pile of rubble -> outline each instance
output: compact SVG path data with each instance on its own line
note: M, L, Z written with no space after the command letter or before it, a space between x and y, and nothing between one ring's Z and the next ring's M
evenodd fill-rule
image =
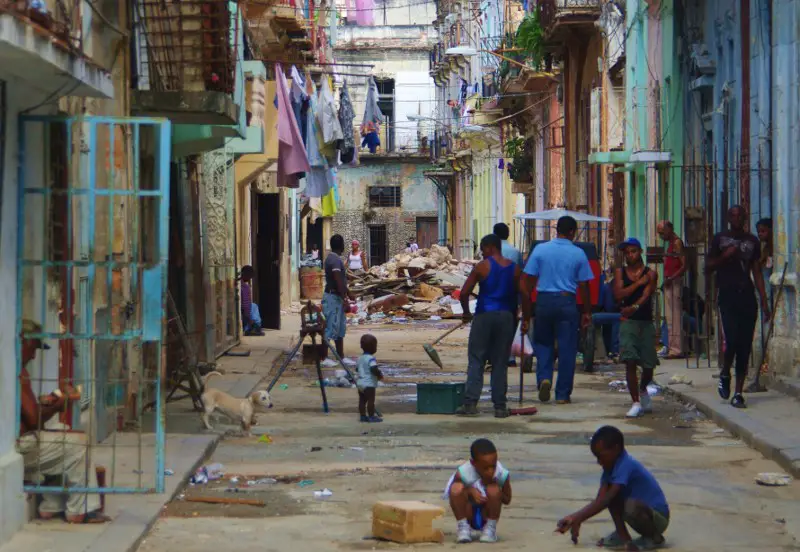
M406 253L397 255L385 264L371 267L368 272L361 274L348 273L349 288L358 299L358 311L350 316L356 320L381 319L391 314L394 320L456 318L461 314L458 294L477 261L457 261L446 247L434 245L429 249L422 249L410 254Z

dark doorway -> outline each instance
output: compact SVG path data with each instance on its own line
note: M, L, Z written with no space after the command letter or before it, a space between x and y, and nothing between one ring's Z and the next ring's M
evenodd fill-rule
M369 228L369 266L375 266L383 264L387 261L388 254L386 225L371 225Z
M252 204L256 211L253 218L254 268L256 285L254 289L254 299L259 307L262 320L262 327L266 329L280 329L280 265L282 254L280 224L280 194L260 194L253 192Z
M307 225L305 249L305 253L310 253L313 249L315 245L320 252L325 250L327 248L327 244L323 244L323 217L318 217L315 223L311 224L310 219Z
M437 217L416 217L416 235L417 243L420 248L430 248L430 246L438 242L438 221Z

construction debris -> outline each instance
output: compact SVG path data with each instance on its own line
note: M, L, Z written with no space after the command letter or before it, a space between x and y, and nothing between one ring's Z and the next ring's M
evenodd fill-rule
M380 318L381 313L401 318L428 319L458 318L451 305L458 304L457 295L477 261L456 261L446 247L434 245L429 249L423 249L411 254L405 253L397 255L382 265L371 267L368 272L359 274L348 272L349 288L358 299L358 310L348 316L353 325Z

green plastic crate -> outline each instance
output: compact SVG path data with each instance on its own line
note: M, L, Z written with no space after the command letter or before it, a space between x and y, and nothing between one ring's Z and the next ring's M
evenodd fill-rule
M461 406L464 399L465 389L465 383L417 383L417 414L454 414L457 408Z

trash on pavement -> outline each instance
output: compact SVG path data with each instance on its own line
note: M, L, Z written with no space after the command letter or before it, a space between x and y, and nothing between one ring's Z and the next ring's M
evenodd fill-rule
M652 383L648 384L647 389L648 395L653 396L660 394L662 390L661 387L656 384Z
M174 470L168 468L164 470L164 474L167 476L171 476L175 474Z
M624 380L615 380L608 383L610 388L618 391L623 392L627 391L627 382Z
M248 486L267 485L272 485L278 483L277 479L271 478L262 478L257 480L248 480L247 483Z
M350 450L357 451L362 451L365 449L362 447L357 447L353 446L355 447L350 447Z
M208 483L210 481L218 480L224 476L224 466L219 463L215 463L208 466L204 466L198 469L192 477L190 478L189 483L193 485L199 485Z
M333 495L333 493L330 489L326 488L320 491L314 491L313 496L318 499L322 499L327 498Z
M259 437L258 441L259 443L270 444L273 442L271 438L268 434L263 434Z
M284 383L285 384L281 384L279 387L280 390L287 390L289 389L289 385Z
M670 384L679 384L692 385L692 380L688 378L688 377L684 375L680 375L676 374L671 377L669 381Z
M302 488L314 485L314 480L312 480L306 479L308 480L303 480L297 483L298 486Z
M322 450L322 447L317 446L313 446L312 448L311 446L310 452L318 452Z
M760 473L756 476L755 480L757 484L765 486L787 486L792 482L792 478L789 474L764 472L765 473Z

